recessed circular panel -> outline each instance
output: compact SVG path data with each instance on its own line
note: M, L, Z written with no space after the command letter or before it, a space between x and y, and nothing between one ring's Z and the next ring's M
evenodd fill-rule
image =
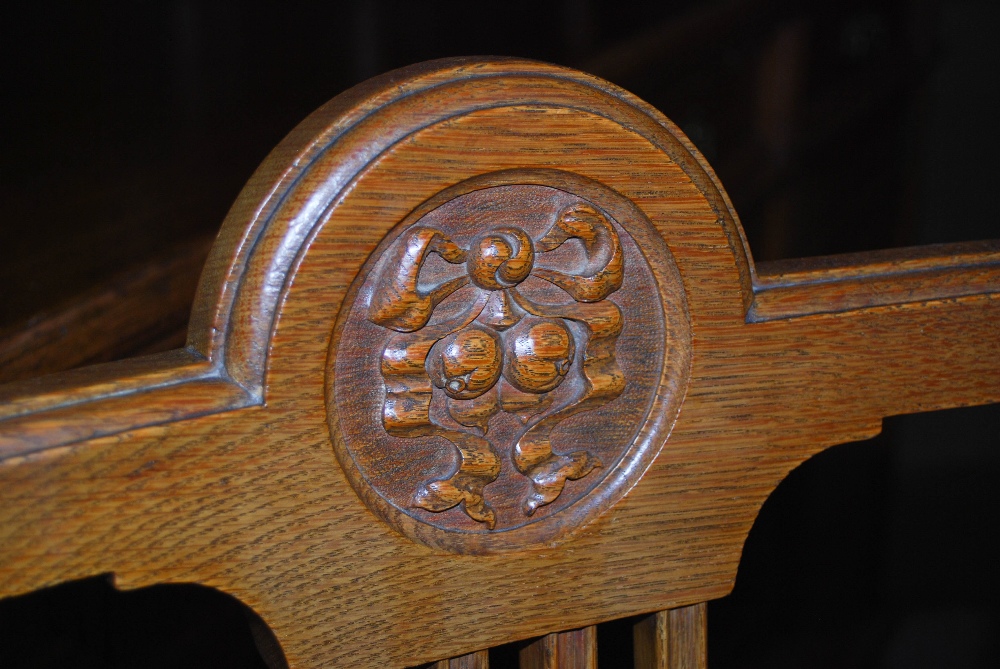
M475 553L511 550L553 541L608 508L637 481L663 443L679 407L688 368L689 331L682 287L668 247L634 204L594 182L561 171L480 177L442 193L405 220L385 239L356 280L338 326L328 376L334 443L340 460L360 497L382 518L414 540L453 551Z

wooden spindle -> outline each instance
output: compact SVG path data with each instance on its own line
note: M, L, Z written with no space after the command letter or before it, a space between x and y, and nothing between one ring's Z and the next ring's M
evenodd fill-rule
M581 629L547 635L521 650L519 655L521 669L597 669L597 640L596 625Z
M480 650L466 655L436 662L432 666L433 669L489 669L489 656L487 650Z
M707 665L706 638L706 603L699 603L694 605L663 611L650 615L635 625L633 630L634 646L634 665L636 669L705 669Z

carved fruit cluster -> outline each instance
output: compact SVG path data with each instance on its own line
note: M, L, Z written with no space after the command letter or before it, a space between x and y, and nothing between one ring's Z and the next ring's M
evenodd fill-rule
M468 248L461 247L438 230L417 225L404 232L388 250L378 270L368 313L369 320L392 331L383 351L381 369L387 392L381 418L388 434L406 438L441 436L453 444L458 453L458 467L450 476L421 484L414 493L413 505L436 513L460 506L468 516L494 530L497 517L483 490L501 474L500 453L489 437L489 419L502 410L519 417L522 427L508 453L517 471L528 479L529 489L520 506L526 516L557 499L567 480L580 479L602 464L586 447L564 454L555 452L549 439L554 427L571 416L606 404L621 394L626 382L615 358L615 345L622 328L622 311L606 297L622 286L624 261L620 240L612 224L593 206L578 203L561 211L548 231L536 240L515 226L492 228L474 239ZM565 270L536 266L536 254L550 253L572 238L582 241L585 259L581 266ZM573 300L552 304L535 302L518 287L532 275L557 287ZM430 253L453 265L464 266L460 275L426 288L421 282L421 272ZM464 308L455 316L432 323L436 306L466 286ZM439 393L454 424L434 414L435 390ZM573 387L555 404L555 390L571 377Z

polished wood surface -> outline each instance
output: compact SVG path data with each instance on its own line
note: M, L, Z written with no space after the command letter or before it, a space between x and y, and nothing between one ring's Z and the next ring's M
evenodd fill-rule
M521 650L519 654L520 669L597 669L597 631L595 626L589 626L581 629L547 635L535 641Z
M656 423L669 424L660 414L676 414L689 363L690 337L681 283L674 261L647 219L622 197L564 172L552 170L507 170L462 182L424 204L399 225L408 226L352 287L354 305L346 308L331 345L327 398L337 408L330 428L344 435L333 446L354 487L376 514L413 539L458 552L491 552L549 542L614 501L653 458L652 439L632 439L635 432L656 432ZM354 391L380 375L385 385L384 397ZM598 204L606 214L598 212L584 197Z
M645 618L635 625L633 632L634 669L705 669L707 665L707 607L703 602L689 606L658 612Z
M822 313L833 313L872 306L903 304L926 300L951 298L993 292L1000 279L1000 241L945 244L761 263L756 266L754 303L747 318L754 321Z
M886 261L904 275L910 270L878 255L756 270L727 197L708 166L679 130L655 110L610 84L570 70L518 60L453 60L392 72L340 95L297 127L258 169L223 225L202 275L186 349L5 386L0 419L0 595L13 595L75 578L111 572L122 589L167 582L197 582L227 591L255 609L274 631L291 666L406 666L464 655L510 641L590 626L600 621L697 604L730 591L744 540L763 501L790 469L827 446L874 435L886 415L1000 401L1000 294L992 246L940 254L916 268L919 290L870 291L868 277L881 277ZM347 439L334 386L344 347L373 345L341 338L354 301L386 247L441 194L484 177L496 184L545 186L558 177L573 180L573 193L591 201L609 190L650 223L621 226L648 257L668 325L647 414L629 451L595 489L549 519L559 529L478 547L448 544L400 509L399 532L379 516L342 456ZM382 392L375 375L351 392ZM657 260L656 243L666 247L675 269ZM830 307L831 271L837 306ZM482 535L503 537L500 526Z
M455 658L437 661L432 665L433 669L489 669L489 655L487 650L479 651Z

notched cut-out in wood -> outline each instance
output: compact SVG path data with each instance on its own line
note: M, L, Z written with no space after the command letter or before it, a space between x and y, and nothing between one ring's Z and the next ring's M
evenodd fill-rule
M505 184L459 190L431 209L403 222L357 281L362 282L343 336L353 343L349 353L337 351L336 383L346 390L336 393L349 470L356 465L365 501L381 498L405 516L454 536L516 530L537 521L551 525L550 535L561 527L560 510L585 502L596 484L622 461L646 421L660 371L638 363L638 355L665 355L666 311L684 318L683 303L662 303L653 311L638 304L643 295L661 294L647 255L669 267L672 262L662 246L641 250L622 223L596 203L566 190L538 184ZM376 511L405 532L408 526L376 502ZM641 229L649 225L640 215L625 223ZM359 395L352 378L375 391ZM370 485L378 497L366 494Z

